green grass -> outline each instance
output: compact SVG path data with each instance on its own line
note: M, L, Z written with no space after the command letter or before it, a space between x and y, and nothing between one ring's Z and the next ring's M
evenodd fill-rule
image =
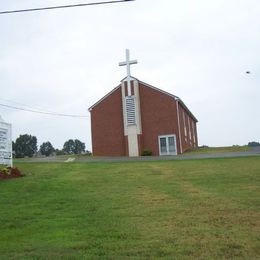
M236 152L243 152L252 150L252 147L244 146L231 146L227 147L202 147L189 151L185 152L185 154L204 154L219 153Z
M256 259L260 257L259 243L260 239L259 231L260 226L259 191L260 157L247 157L243 158L147 162L101 163L21 163L17 165L27 177L0 182L0 259L149 259L163 258L168 259Z

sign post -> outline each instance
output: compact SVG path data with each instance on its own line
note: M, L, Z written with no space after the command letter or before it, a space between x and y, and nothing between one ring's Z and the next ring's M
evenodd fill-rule
M0 165L6 165L12 167L13 167L12 150L12 125L8 123L4 122L0 115Z

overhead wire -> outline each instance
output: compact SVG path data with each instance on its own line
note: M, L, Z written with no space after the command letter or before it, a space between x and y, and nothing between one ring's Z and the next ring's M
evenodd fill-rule
M134 1L136 0L117 0L113 1L108 1L94 2L88 3L72 4L68 5L54 6L42 7L34 8L22 9L14 10L0 11L0 15L7 14L17 13L26 12L41 11L45 10L60 9L76 7L90 6L97 5L112 4L124 2Z
M111 4L123 2L136 1L134 0L116 0L114 1L108 1L96 2L86 3L76 4L57 6L53 6L34 8L24 9L12 10L4 11L0 11L0 14L6 14L17 13L26 12L39 11L57 9L68 8L75 7L79 7L97 5ZM13 109L30 112L35 113L50 115L55 116L74 117L79 117L84 118L82 117L87 117L89 116L83 115L72 115L59 113L47 111L42 111L34 109L29 108L25 108L8 105L4 104L0 104L0 106L8 108ZM26 106L28 105L24 105L20 103L20 106L21 105ZM12 102L18 104L17 102ZM11 102L13 101L8 101Z
M87 118L90 116L84 115L79 115L67 114L51 112L47 112L33 109L28 109L14 106L3 104L0 103L0 106L12 109L14 109L22 111L30 112L35 113L48 115L53 116L71 117L76 118Z
M7 103L5 102L10 103L20 106L27 108L27 109L38 110L46 112L53 113L55 114L57 112L48 109L48 110L42 107L38 106L33 106L33 107L29 105L19 102L8 99L6 99L0 98L0 101L5 101L3 102Z

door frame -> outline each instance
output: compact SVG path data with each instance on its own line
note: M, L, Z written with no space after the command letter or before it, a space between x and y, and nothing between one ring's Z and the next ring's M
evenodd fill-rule
M167 155L177 155L177 144L176 135L174 134L171 134L167 135L159 135L158 138L159 154L160 156ZM169 153L169 143L168 138L170 137L174 137L175 145L175 152L173 153ZM166 138L166 144L167 152L166 154L161 152L160 138Z

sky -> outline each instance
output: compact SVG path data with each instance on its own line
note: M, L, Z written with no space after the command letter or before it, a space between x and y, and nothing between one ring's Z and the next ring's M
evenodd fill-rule
M218 146L243 145L251 141L260 141L260 0L138 0L130 2L43 11L0 15L0 104L30 109L35 109L65 114L85 115L85 118L76 118L45 115L16 110L0 106L0 114L5 121L12 124L14 141L20 134L30 134L37 137L38 145L49 140L55 148L61 149L67 139L78 139L85 143L87 149L91 151L91 129L88 108L118 85L126 75L125 67L119 67L118 63L125 60L125 49L130 49L130 58L138 60L138 64L131 66L131 74L138 79L181 98L198 120L198 133L199 145ZM94 2L99 1L69 0L11 0L0 2L0 11L60 5Z

